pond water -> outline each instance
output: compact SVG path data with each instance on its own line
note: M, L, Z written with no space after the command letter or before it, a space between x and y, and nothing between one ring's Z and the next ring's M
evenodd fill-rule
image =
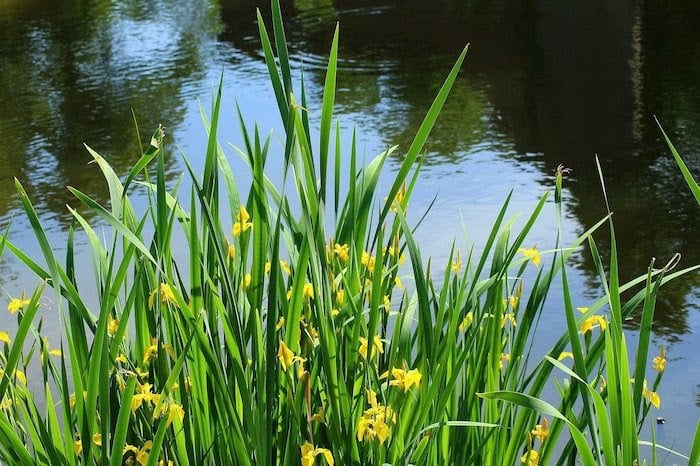
M438 197L418 235L427 255L444 260L453 240L464 250L467 237L478 245L509 191L515 189L511 211L528 213L542 193L553 186L554 169L561 163L573 169L565 184L565 225L570 241L602 218L606 210L594 157L599 156L618 237L621 273L626 281L645 272L652 257L664 264L676 251L682 253L682 267L700 263L700 212L667 150L654 119L656 115L697 177L700 170L700 1L662 2L595 0L574 3L551 0L300 0L282 2L297 83L303 70L312 111L318 109L326 59L335 22L341 23L337 110L346 143L353 128L357 130L360 152L369 159L392 144L400 146L388 169L395 170L441 83L464 45L471 43L466 63L428 144L426 164L410 207L419 211ZM11 224L11 236L18 244L33 247L12 178L17 177L26 188L58 249L71 221L65 205L77 205L64 187L74 186L104 203L109 198L102 179L83 146L84 142L102 154L123 174L138 157L134 115L144 136L162 122L173 144L167 173L172 183L184 170L175 143L198 167L206 141L199 113L199 99L206 108L222 74L225 85L221 141L240 144L235 109L236 101L247 120L278 136L282 133L260 48L254 8L269 18L268 3L247 0L213 1L0 0L0 227ZM661 387L663 426L659 426L657 441L686 452L700 412L700 366L692 361L700 348L700 275L695 273L663 288L654 321L655 346L666 346L670 361ZM582 307L601 294L591 257L583 253L573 262L577 301ZM0 283L7 294L34 287L36 281L6 254L0 266ZM556 292L542 322L542 340L559 336L564 324ZM555 219L551 204L530 240L542 247L554 242ZM608 245L604 232L596 237L603 252ZM0 327L12 326L12 318L0 316ZM636 322L628 323L633 338Z

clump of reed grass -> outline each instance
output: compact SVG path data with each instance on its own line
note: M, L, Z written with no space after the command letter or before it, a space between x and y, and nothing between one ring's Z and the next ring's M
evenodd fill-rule
M132 170L122 180L100 155L88 148L110 189L109 208L71 187L73 194L108 226L109 235L99 235L78 211L71 210L77 225L69 231L65 259L57 257L20 182L17 188L43 255L34 259L2 235L0 255L7 247L43 281L32 294L10 301L19 321L15 335L1 334L3 376L0 382L0 458L8 464L179 464L295 465L330 464L543 464L579 460L586 464L632 464L640 461L638 431L656 395L665 360L661 354L652 363L660 371L648 386L650 329L655 297L663 283L691 270L652 269L631 284L618 284L612 218L608 217L575 240L545 253L524 243L551 194L545 192L519 230L506 216L510 195L496 216L482 253L452 246L445 269L433 270L412 234L418 220L407 204L420 172L420 154L468 51L462 51L407 151L385 198L379 194L378 180L392 148L360 167L354 137L346 154L333 118L338 42L337 29L332 41L321 109L318 141L312 138L304 90L295 98L278 1L272 0L274 46L258 13L263 50L286 134L283 148L246 126L239 111L244 146L237 151L250 168L251 185L241 191L217 137L222 86L204 123L210 137L201 173L184 160L192 183L188 198L166 188L163 131L158 129ZM567 258L587 242L605 283L605 295L580 315L574 310L566 274ZM529 359L537 324L550 289L563 288L566 330L541 362ZM53 290L64 336L59 346L50 347L35 319L47 287ZM91 247L95 288L85 294L78 289L75 253L77 227ZM644 308L636 359L630 370L621 322L639 305ZM591 235L605 222L612 226L612 258L606 272ZM558 408L539 399L556 369L565 376ZM278 187L266 177L266 165L274 160L284 166L284 182ZM135 189L147 188L148 210L138 215L131 200ZM175 237L185 237L187 256L180 260L173 254ZM40 374L42 392L27 389L26 373ZM558 171L553 195L560 210L564 168ZM620 293L641 284L641 289L623 302ZM97 295L98 308L87 305L86 294ZM558 360L568 353L574 361L571 369ZM343 186L340 167L347 167L347 185Z

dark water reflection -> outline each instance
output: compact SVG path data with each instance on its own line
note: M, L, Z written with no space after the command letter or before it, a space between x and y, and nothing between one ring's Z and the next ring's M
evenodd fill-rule
M700 170L700 2L689 0L666 2L595 0L564 2L556 0L300 0L283 2L290 50L297 71L303 70L312 103L319 101L324 78L323 69L335 23L340 21L340 64L336 112L356 126L369 156L393 144L407 147L448 70L464 45L471 43L467 61L427 147L426 178L443 188L442 200L450 205L469 192L469 201L495 213L501 198L491 205L490 192L506 182L496 172L484 177L484 186L448 188L455 174L508 164L524 177L549 188L554 170L560 162L574 170L567 182L568 218L579 233L596 223L605 212L594 156L600 159L617 231L622 279L627 280L644 272L653 256L664 264L676 251L683 254L682 266L700 263L700 214L664 144L653 117L657 116L698 178ZM268 3L250 0L185 2L154 0L112 2L104 0L0 1L0 223L18 212L12 177L22 180L42 215L62 230L68 223L64 204L72 203L64 187L71 184L105 202L107 190L82 145L86 141L124 174L138 154L132 108L146 139L159 122L173 129L173 139L189 137L188 127L201 127L191 101L206 96L222 71L233 96L253 103L251 111L264 129L275 110L273 101L263 102L258 93L269 88L264 79L255 8L269 19ZM699 278L697 274L671 283L660 295L654 329L659 334L697 348ZM584 254L578 262L584 286L595 290L598 283L591 260ZM603 255L610 248L604 231L597 238ZM171 181L182 169L175 160L168 168ZM686 383L689 400L695 383Z
M561 162L572 169L570 212L585 229L606 214L595 158L599 157L616 226L622 279L628 280L646 271L652 257L664 263L677 251L683 254L682 266L700 262L700 212L661 139L654 117L658 117L695 174L700 174L700 89L700 2L678 1L671 5L637 1L619 2L599 0L569 3L552 0L528 1L387 0L383 1L300 1L288 3L290 51L319 89L324 75L315 71L323 62L335 22L340 22L340 72L338 104L342 113L362 113L362 126L375 131L388 144L408 145L447 70L464 43L472 44L465 69L429 142L427 165L453 164L456 170L483 145L523 164L539 163L542 184L551 184L551 174ZM671 337L689 333L688 312L697 312L697 306L688 301L689 292L698 285L698 275L672 283L660 297L654 330ZM253 6L239 3L223 7L227 30L219 37L255 57L259 54L254 22L239 22ZM581 265L593 288L597 284L592 263L585 255ZM603 255L610 248L604 231L598 238Z
M203 45L215 35L220 25L217 7L206 2L172 5L168 2L119 2L115 5L108 1L31 1L0 4L0 132L3 142L0 146L0 214L6 214L16 207L12 178L17 176L35 201L41 213L67 220L65 204L71 201L64 186L71 185L104 199L106 190L97 170L85 168L89 157L82 143L87 143L108 158L118 172L125 172L139 154L132 109L147 138L160 121L181 121L184 117L184 99L195 97L182 94L186 83L203 78Z

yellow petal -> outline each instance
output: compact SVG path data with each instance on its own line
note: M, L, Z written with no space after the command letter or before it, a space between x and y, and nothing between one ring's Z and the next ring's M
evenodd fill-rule
M284 341L280 341L280 344L277 356L284 371L287 371L289 367L293 364L294 353L288 348Z
M390 435L390 430L387 424L383 422L376 422L374 426L374 430L381 444L383 444Z
M573 361L574 357L574 356L572 352L561 352L558 358L559 361L561 361L567 358L571 358Z

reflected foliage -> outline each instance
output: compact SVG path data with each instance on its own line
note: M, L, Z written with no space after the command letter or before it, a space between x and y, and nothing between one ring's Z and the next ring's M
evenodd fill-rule
M90 159L82 143L86 143L107 155L118 173L130 167L138 153L138 144L131 111L148 131L159 123L173 128L182 122L184 112L183 89L202 78L206 70L203 49L219 29L218 9L215 4L203 1L178 5L158 1L138 2L79 1L35 2L7 6L0 16L0 105L5 110L0 115L0 134L4 135L0 153L0 219L13 209L10 199L15 199L13 177L20 179L36 202L38 211L59 215L59 220L66 220L64 204L72 201L65 188L69 184L103 199L106 194L99 172L86 165Z

